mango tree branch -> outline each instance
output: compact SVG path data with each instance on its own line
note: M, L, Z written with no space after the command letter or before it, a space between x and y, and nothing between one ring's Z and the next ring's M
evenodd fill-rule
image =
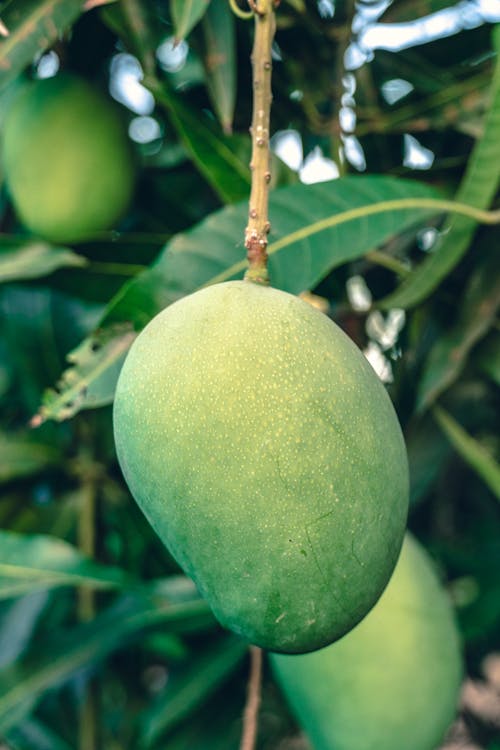
M254 646L250 646L250 675L249 675L247 700L243 720L243 729L240 747L240 750L254 750L256 744L258 724L258 713L261 699L262 665L263 653L261 648Z
M80 433L82 440L82 445L76 470L81 484L81 503L78 519L78 545L80 549L90 560L95 556L96 548L96 507L98 486L97 477L93 463L93 452L91 447L92 433L88 424L82 422ZM99 709L98 704L98 687L95 679L87 682L80 709L79 724L79 750L96 750L98 746ZM95 592L91 589L84 586L78 590L78 614L80 621L87 622L94 619L96 612Z
M248 224L245 233L245 244L249 266L245 276L246 280L264 284L269 283L267 267L267 236L270 230L268 215L268 206L269 184L271 179L269 143L270 137L270 111L272 99L271 87L272 61L271 51L275 30L274 1L270 0L262 0L252 6L255 11L255 35L252 56L253 82L253 116L250 131L252 139L252 154L250 166L252 177Z

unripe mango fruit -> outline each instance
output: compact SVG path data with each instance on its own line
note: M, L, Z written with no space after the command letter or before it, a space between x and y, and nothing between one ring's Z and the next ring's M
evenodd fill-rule
M134 163L130 144L118 112L114 105L86 81L70 74L60 74L56 77L27 83L14 99L5 117L2 142L2 159L6 179L13 203L21 221L34 233L54 242L72 242L111 227L125 210L131 197L134 183Z
M314 750L436 750L456 712L462 667L459 639L450 603L437 578L428 555L409 533L405 538L401 555L392 578L377 604L359 625L338 642L312 654L293 656L274 654L270 656L274 673L296 717L310 738Z
M351 629L374 604L391 576L403 538L408 503L408 471L404 441L389 397L366 359L346 335L324 315L296 296L249 282L234 281L212 286L179 300L155 317L134 342L119 377L114 408L114 429L118 457L128 486L148 519L180 565L193 578L221 623L255 644L276 651L303 652L324 646Z

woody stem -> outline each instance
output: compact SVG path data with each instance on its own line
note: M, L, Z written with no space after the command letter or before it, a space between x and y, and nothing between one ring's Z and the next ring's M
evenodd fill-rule
M271 86L272 64L271 51L275 30L274 0L260 0L255 15L255 34L252 55L253 85L253 116L250 130L252 139L252 154L250 166L252 177L248 222L245 234L245 244L249 266L245 276L246 280L264 284L269 283L267 264L267 239L270 228L268 213L269 184L271 179L269 142L270 138L270 112L272 99Z

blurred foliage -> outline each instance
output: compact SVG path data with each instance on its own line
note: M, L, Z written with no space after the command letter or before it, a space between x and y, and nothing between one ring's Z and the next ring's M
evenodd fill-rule
M0 715L0 737L11 750L232 749L238 747L246 685L245 645L222 631L135 506L120 475L114 451L110 406L119 369L135 333L163 306L209 282L243 275L243 234L250 181L248 127L251 117L250 55L253 25L232 17L224 0L133 0L87 4L65 0L12 0L0 3L0 138L2 113L22 79L52 74L54 65L76 72L119 99L135 145L138 171L135 199L119 225L71 247L57 247L29 234L16 218L0 169ZM500 171L500 29L489 23L463 23L448 37L418 40L394 53L380 47L346 69L345 65L362 51L362 13L371 3L336 2L333 18L326 2L283 0L279 8L274 67L273 131L295 131L306 161L320 153L341 178L313 186L301 183L298 173L274 156L270 261L273 284L294 293L311 291L323 298L330 314L382 369L406 435L411 467L411 528L431 551L456 603L470 675L499 692L485 670L485 658L500 649L499 360L499 227L457 207L445 214L443 201L453 199L479 209L497 208ZM266 669L260 718L259 750L307 748ZM449 7L444 0L397 0L379 18L385 29L418 22ZM500 747L500 721L482 714L475 702L464 703L461 731L489 750Z

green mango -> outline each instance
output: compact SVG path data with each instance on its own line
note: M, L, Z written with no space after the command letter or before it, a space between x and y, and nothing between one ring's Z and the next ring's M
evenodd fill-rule
M340 641L312 654L293 656L270 654L274 673L295 715L311 740L314 750L436 750L455 715L462 675L462 663L459 639L450 603L437 578L428 555L412 536L407 535L394 573L380 600L363 621Z
M18 216L28 229L40 236L55 242L73 242L112 226L126 209L133 192L135 168L131 146L116 106L84 80L68 74L60 74L53 78L35 81L23 86L11 104L5 118L1 147L1 155L7 184Z
M135 340L120 374L114 408L114 429L118 457L129 488L157 533L186 572L193 578L221 623L255 644L277 651L303 652L324 646L351 629L375 603L390 578L402 543L408 504L408 471L404 441L391 401L369 363L348 337L327 317L296 296L246 281L234 281L208 287L178 301L156 316Z

